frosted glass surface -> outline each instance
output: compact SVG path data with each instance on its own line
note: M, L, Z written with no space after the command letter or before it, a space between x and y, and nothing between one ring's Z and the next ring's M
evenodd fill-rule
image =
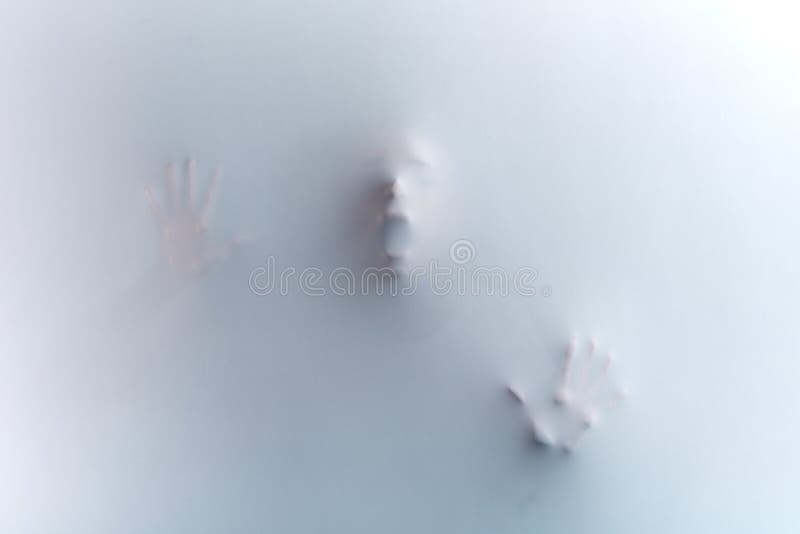
M241 1L237 2L41 0L0 5L0 149L3 262L0 266L0 532L12 534L333 532L338 533L553 533L797 532L800 349L798 268L800 95L799 9L792 2L632 1ZM510 295L308 296L297 290L260 296L249 288L250 273L273 257L279 266L362 269L374 253L375 165L386 145L410 135L426 141L437 154L432 186L439 197L419 233L426 256L446 261L457 239L474 245L473 265L537 269L536 296ZM569 337L596 338L615 353L614 379L630 388L630 396L567 454L531 445L520 412L502 389L511 380L537 395L551 387ZM144 198L145 186L163 194L163 167L190 156L197 160L200 191L216 164L225 171L211 233L214 240L244 234L250 241L226 261L178 288L164 286L157 273L159 236Z

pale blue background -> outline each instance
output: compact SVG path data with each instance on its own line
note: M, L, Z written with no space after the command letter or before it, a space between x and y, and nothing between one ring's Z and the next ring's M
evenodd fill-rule
M527 1L490 2L424 1L61 2L5 2L0 9L0 168L3 175L0 364L0 531L8 534L336 532L582 533L797 532L798 427L798 195L800 191L797 8L781 2ZM271 253L287 264L329 267L358 263L362 249L352 214L369 183L363 168L381 141L410 131L431 140L448 163L448 234L433 246L444 254L456 237L474 241L480 262L512 268L531 264L553 288L553 297L417 299L256 297L247 290L248 273ZM108 320L156 262L156 234L141 193L146 184L160 188L163 163L194 154L204 178L215 163L227 171L214 234L250 233L255 241L238 256L136 321L121 326ZM560 349L571 334L594 335L618 353L617 373L633 393L569 458L529 448L518 415L501 390L508 378L543 388L557 364Z

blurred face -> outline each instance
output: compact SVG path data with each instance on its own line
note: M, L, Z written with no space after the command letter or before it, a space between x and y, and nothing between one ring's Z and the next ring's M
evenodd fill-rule
M427 159L423 160L411 152L390 163L386 179L386 202L383 221L382 236L384 251L390 264L396 267L407 267L424 263L429 259L422 256L425 241L435 232L441 216L442 200L441 193L434 176L435 170Z

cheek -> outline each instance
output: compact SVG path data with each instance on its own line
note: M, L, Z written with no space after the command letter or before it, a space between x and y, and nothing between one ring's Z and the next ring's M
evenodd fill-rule
M442 211L443 207L442 196L436 188L432 187L416 188L408 197L413 200L414 211L418 212L421 221L427 222L435 220L443 215Z
M448 226L448 222L451 215L450 210L444 197L439 191L427 190L420 195L418 205L418 215L417 219L420 232L428 236L428 239L434 239L444 228Z

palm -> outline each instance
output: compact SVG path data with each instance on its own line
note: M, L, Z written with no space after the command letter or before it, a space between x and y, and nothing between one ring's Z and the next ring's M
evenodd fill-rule
M599 422L601 415L622 400L628 394L624 391L608 386L608 374L612 361L610 353L600 360L596 358L597 343L593 340L589 343L585 354L578 354L577 342L574 338L568 343L557 387L548 400L535 407L529 405L527 398L516 386L506 386L510 394L526 408L534 439L540 444L551 447L559 447L567 451L572 450L585 432Z
M179 187L175 165L171 163L167 165L165 173L165 197L163 206L156 198L151 188L147 186L145 193L161 234L161 242L162 256L171 272L181 276L192 276L201 273L213 263L227 256L239 240L234 238L223 244L215 244L209 239L208 229L212 212L218 196L219 183L221 175L219 171L215 171L201 201L196 204L194 198L196 167L194 160L187 160L184 167L184 175Z

